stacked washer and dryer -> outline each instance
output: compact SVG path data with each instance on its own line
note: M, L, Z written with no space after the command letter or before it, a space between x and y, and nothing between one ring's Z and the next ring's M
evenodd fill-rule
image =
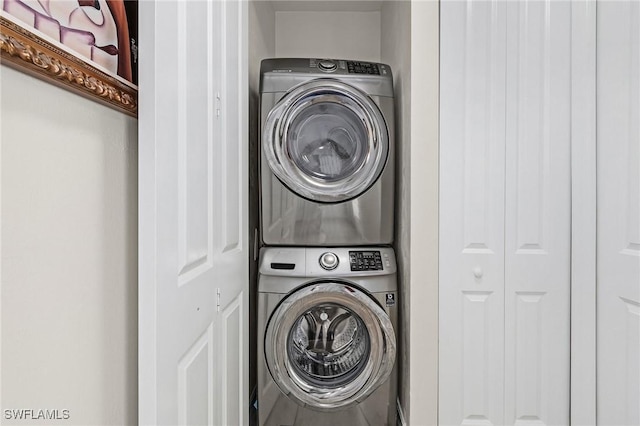
M320 426L396 425L396 356L397 290L396 261L392 247L394 227L394 102L391 68L384 64L344 60L310 59L268 59L261 63L260 215L262 247L260 251L258 286L258 422L260 426Z

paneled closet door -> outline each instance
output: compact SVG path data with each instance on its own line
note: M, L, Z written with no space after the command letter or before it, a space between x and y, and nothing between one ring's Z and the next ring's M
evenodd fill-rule
M598 2L597 23L597 215L597 425L640 425L640 2Z
M441 2L440 141L440 172L439 363L439 425L502 425L504 393L504 250L505 122L506 24L506 2Z
M146 425L248 425L248 294L247 175L248 91L246 1L140 1L140 59L139 176L139 424Z
M570 393L571 175L571 2L516 1L507 3L506 151L505 246L505 425L569 425Z
M567 2L468 2L443 2L441 8L440 265L440 377L439 421L440 425L569 424L570 214L571 5Z

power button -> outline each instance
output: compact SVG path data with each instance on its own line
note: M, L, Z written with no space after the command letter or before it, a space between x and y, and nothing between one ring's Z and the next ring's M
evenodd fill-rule
M318 63L318 68L322 70L323 71L329 72L334 71L337 69L337 65L335 62L327 60L323 60Z
M319 263L322 268L326 270L331 270L335 269L338 265L339 264L339 260L337 256L333 253L329 252L325 252L327 253L324 253L320 256Z

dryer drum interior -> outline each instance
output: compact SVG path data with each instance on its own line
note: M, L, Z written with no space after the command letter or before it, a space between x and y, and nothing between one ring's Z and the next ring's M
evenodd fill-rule
M287 92L268 114L263 130L263 148L272 172L284 185L303 198L322 203L335 203L349 200L363 193L377 181L385 166L389 149L389 136L385 121L378 107L370 97L358 89L343 82L331 79L316 79L297 86Z
M344 283L326 282L305 287L292 293L282 301L271 317L267 326L264 341L266 364L274 380L282 392L302 405L321 410L333 410L345 408L368 396L390 376L395 360L395 334L389 318L381 307L363 291Z
M368 136L366 127L356 113L349 108L339 103L324 100L307 107L298 113L291 121L286 142L286 149L296 166L304 173L312 177L329 182L339 181L354 174L363 164L369 152L366 142Z

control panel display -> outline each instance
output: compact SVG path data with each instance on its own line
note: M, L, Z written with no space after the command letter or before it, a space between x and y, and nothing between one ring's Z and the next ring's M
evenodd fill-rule
M349 251L349 254L351 271L368 271L383 270L381 255L380 251Z
M347 66L349 74L350 73L363 74L380 75L380 71L378 65L374 63L361 62L351 61L347 61Z

